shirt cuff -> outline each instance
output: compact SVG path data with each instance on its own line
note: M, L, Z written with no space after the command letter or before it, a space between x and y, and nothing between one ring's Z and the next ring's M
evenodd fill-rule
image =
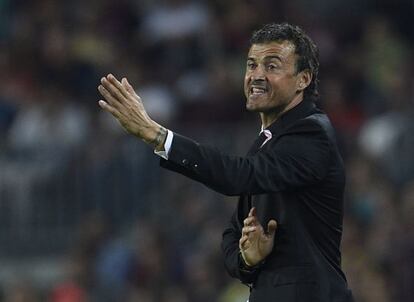
M155 154L165 159L166 160L168 160L168 158L170 151L172 143L172 141L174 136L172 131L168 130L167 131L167 136L166 140L164 144L164 150L160 151L154 151Z

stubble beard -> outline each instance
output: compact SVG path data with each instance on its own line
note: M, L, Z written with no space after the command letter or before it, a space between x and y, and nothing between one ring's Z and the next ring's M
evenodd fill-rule
M280 104L276 105L265 106L267 105L265 104L255 104L255 101L251 101L247 96L246 101L246 110L250 112L254 112L259 113L266 115L270 115L269 114L278 116L284 112L286 108L289 104L289 102L285 103L284 102Z

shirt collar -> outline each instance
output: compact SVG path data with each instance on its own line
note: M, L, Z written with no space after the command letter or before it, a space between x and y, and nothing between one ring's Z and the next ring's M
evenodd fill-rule
M264 141L261 145L260 148L264 146L271 138L272 140L272 132L268 129L263 129L263 125L262 124L261 130L259 134L260 136L263 132L265 136L266 137Z

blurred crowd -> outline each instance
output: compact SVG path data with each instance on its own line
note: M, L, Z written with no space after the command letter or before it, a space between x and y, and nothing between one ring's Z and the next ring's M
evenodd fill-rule
M79 0L65 1L43 0L0 0L0 187L0 264L4 267L16 260L26 259L29 264L0 275L0 301L15 302L49 301L54 302L129 301L150 302L233 302L246 300L247 288L226 276L220 252L221 234L236 204L236 199L224 197L184 178L161 170L152 150L125 134L115 122L97 106L99 78L110 72L120 77L127 76L141 97L151 117L168 128L231 153L242 155L260 128L259 118L245 111L242 82L249 37L253 30L268 22L290 22L302 26L320 48L320 106L328 113L335 127L347 170L346 210L342 248L344 268L357 302L414 302L414 2L410 0L316 0L254 0L207 1L203 0Z

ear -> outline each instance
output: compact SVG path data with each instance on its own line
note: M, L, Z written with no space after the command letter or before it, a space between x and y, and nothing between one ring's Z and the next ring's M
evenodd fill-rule
M298 93L304 91L310 84L312 80L312 75L308 69L306 69L298 73L297 77L296 88Z

